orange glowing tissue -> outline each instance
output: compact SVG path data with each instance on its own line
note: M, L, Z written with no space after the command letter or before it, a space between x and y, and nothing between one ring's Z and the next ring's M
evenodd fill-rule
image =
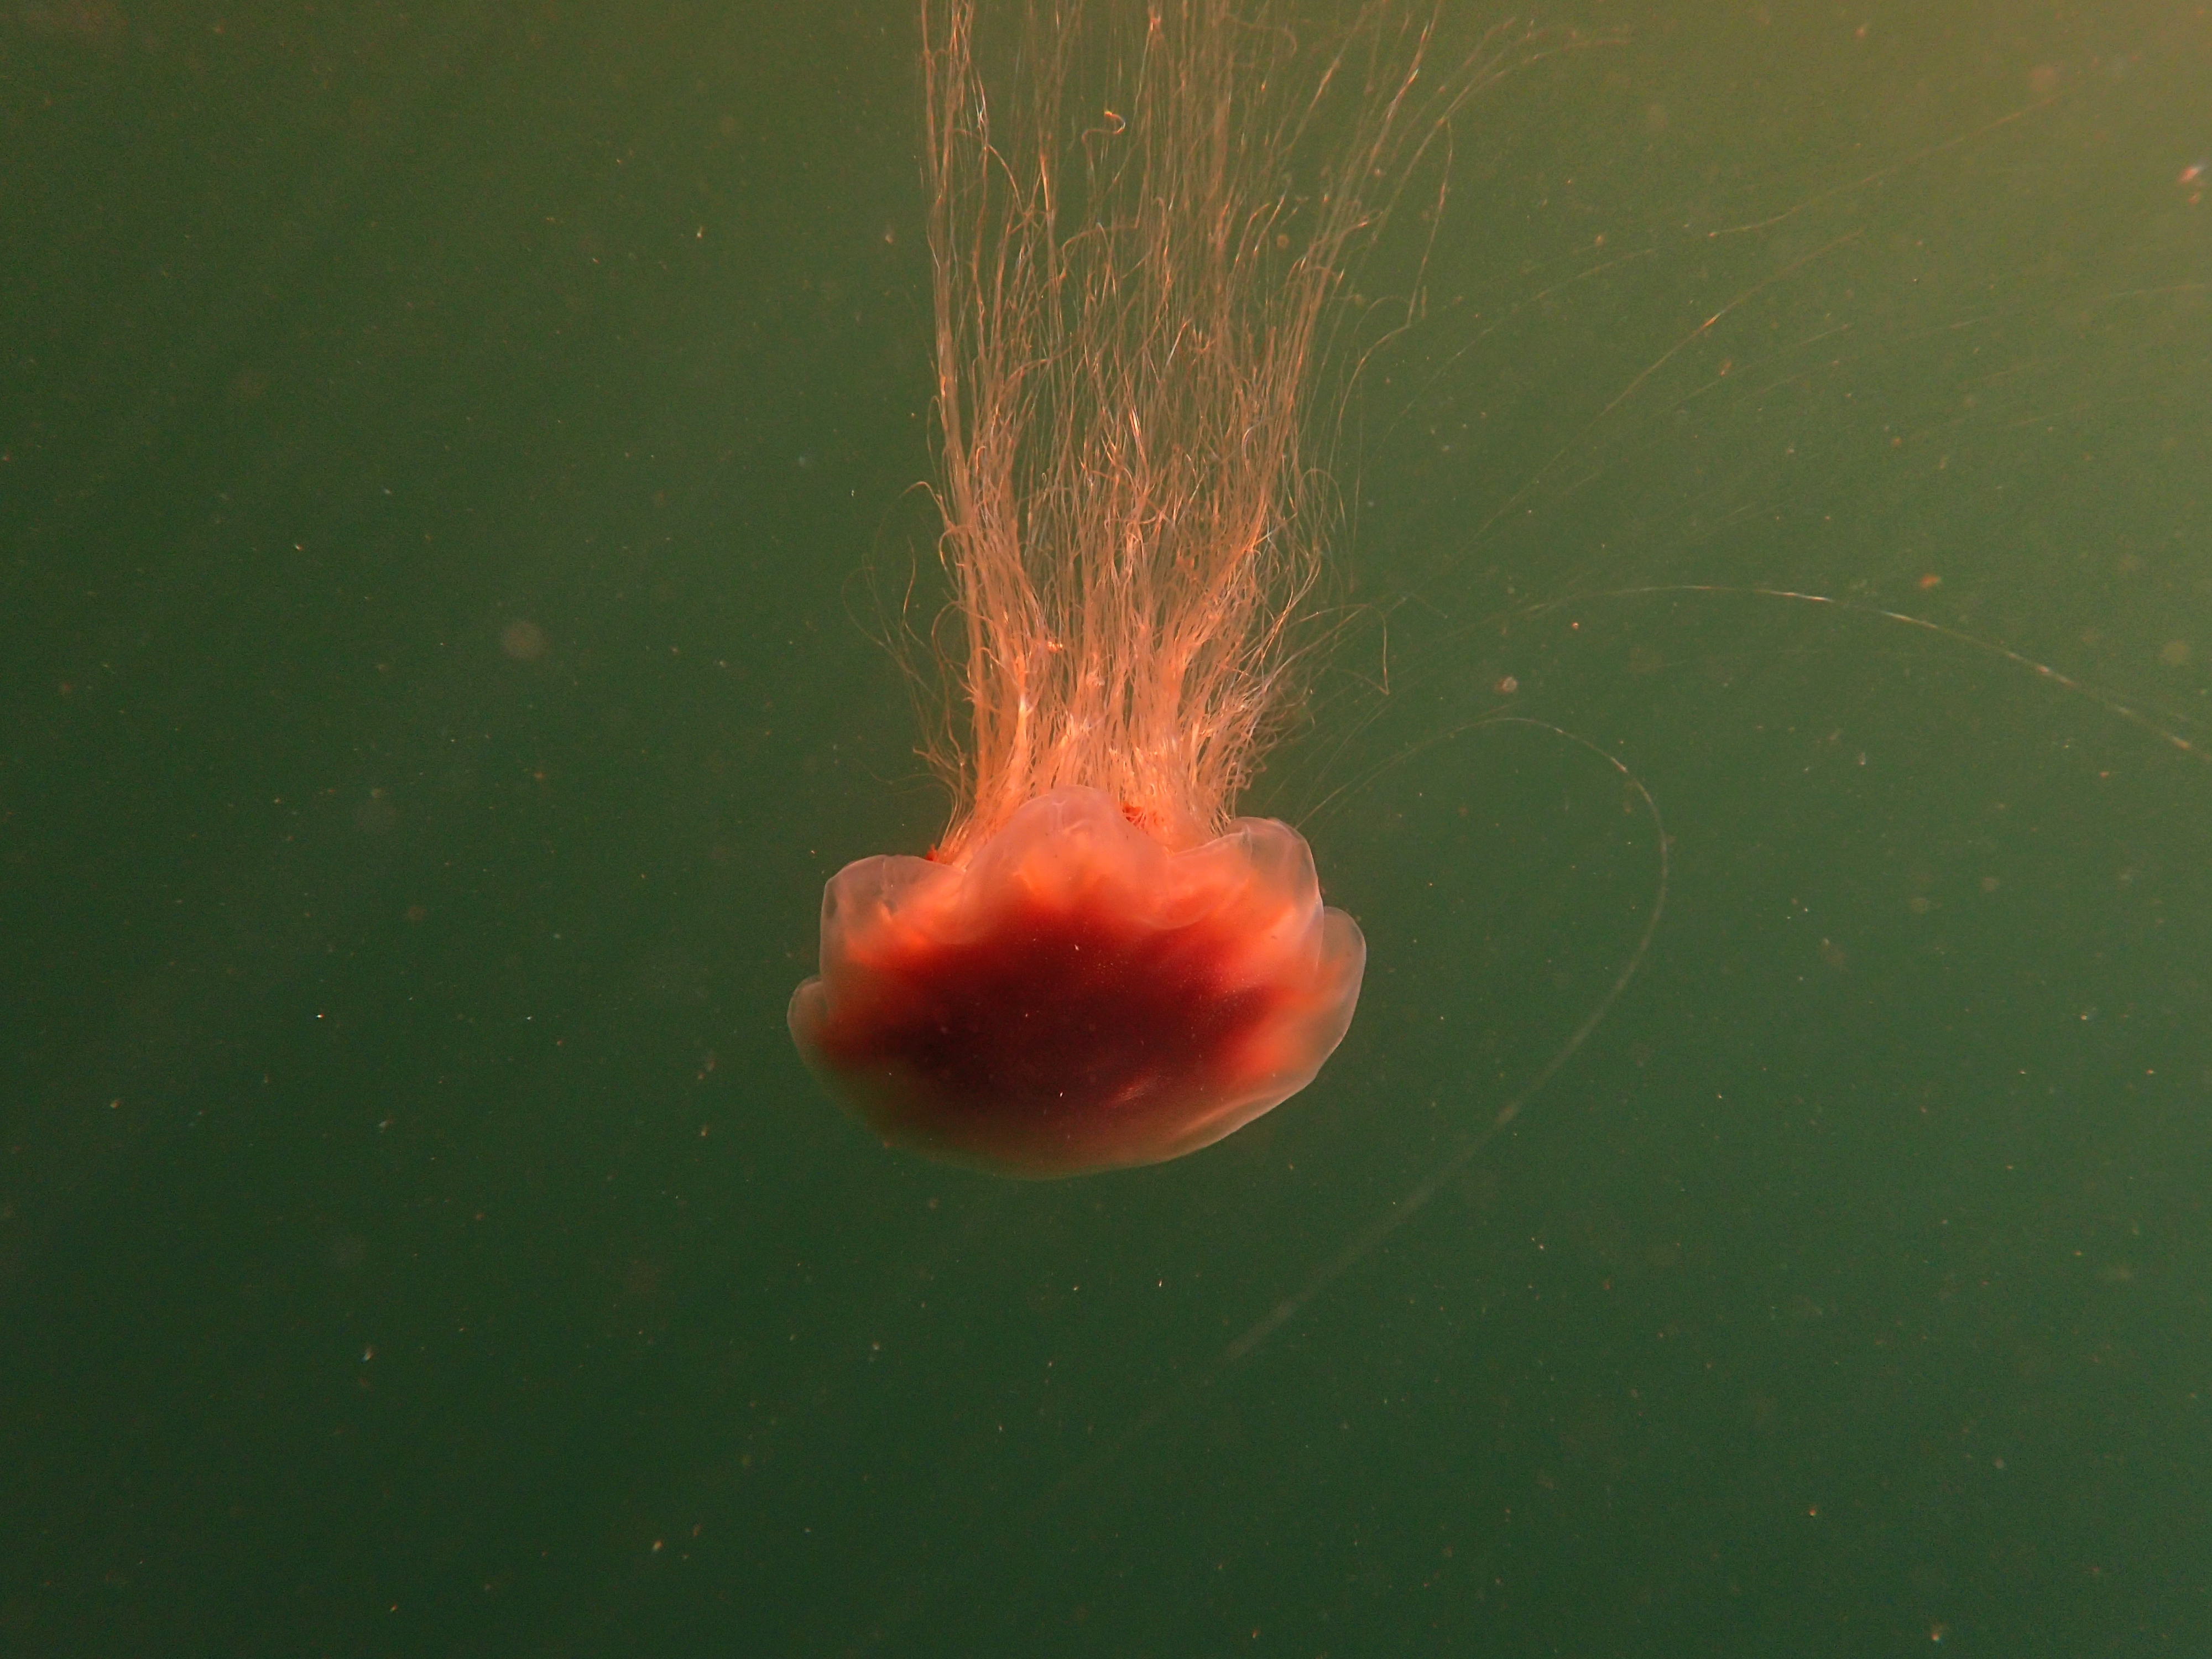
M975 0L929 0L923 30L944 562L952 585L945 732L934 750L955 794L951 825L929 856L870 856L837 872L823 901L819 975L798 988L787 1018L799 1049L825 1088L890 1144L1018 1176L1058 1176L1168 1160L1219 1139L1308 1085L1345 1035L1358 996L1366 946L1351 917L1324 905L1308 843L1285 823L1232 816L1258 750L1290 705L1328 494L1303 442L1311 379L1350 247L1376 221L1373 190L1403 173L1438 118L1413 107L1428 30L1379 8L1320 51L1279 22L1220 0L1009 5L1002 73L982 61ZM1079 95L1076 72L1103 69L1107 95Z

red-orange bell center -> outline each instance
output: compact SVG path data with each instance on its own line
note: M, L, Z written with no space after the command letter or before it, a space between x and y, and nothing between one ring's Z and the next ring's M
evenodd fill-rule
M799 1048L830 1091L890 1143L1013 1173L1049 1176L1162 1160L1209 1145L1305 1086L1343 1036L1357 1000L1365 945L1348 915L1322 906L1310 848L1293 830L1272 819L1237 819L1219 839L1170 853L1097 789L1061 788L1026 803L960 867L900 855L864 859L842 870L824 892L821 975L798 988L788 1017Z

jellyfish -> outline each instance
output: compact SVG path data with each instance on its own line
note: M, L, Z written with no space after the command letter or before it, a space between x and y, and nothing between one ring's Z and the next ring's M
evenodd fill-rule
M1316 644L1328 491L1308 443L1314 385L1347 264L1482 60L1423 84L1432 23L1372 9L1327 52L1228 0L1155 0L1127 41L1078 6L1018 9L1016 73L996 75L979 58L975 0L927 0L922 23L943 562L951 585L943 734L930 749L954 800L948 828L927 855L876 854L844 866L825 888L818 971L791 999L788 1026L815 1077L888 1144L1011 1174L1045 1177L1162 1162L1212 1144L1306 1087L1345 1036L1358 998L1366 948L1357 922L1324 901L1310 846L1287 823L1235 813L1261 751L1297 709L1301 666ZM1079 99L1070 71L1098 45L1122 66L1109 102Z

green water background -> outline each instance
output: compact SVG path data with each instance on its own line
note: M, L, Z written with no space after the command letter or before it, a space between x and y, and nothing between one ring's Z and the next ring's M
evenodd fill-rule
M0 15L0 1650L28 1655L556 1654L2181 1654L2212 1643L2211 773L2197 754L2212 669L2212 206L2185 171L2212 158L2212 18L2186 5L1592 5L1546 19L1620 35L1528 65L1460 121L1419 321L1370 364L1336 451L1349 519L1334 570L1352 623L1250 805L1298 819L1374 951L1358 1023L1316 1087L1220 1148L1156 1171L1016 1185L890 1156L812 1093L781 1030L825 875L852 856L927 844L941 815L873 607L927 542L928 336L913 19L906 4L263 6L40 0ZM1672 836L1668 911L1640 975L1518 1123L1262 1341L1242 1339L1378 1227L1559 1049L1621 969L1656 897L1656 837L1633 792L1590 751L1500 712L1565 728L1633 769ZM1360 279L1383 298L1409 283L1403 241ZM1881 618L1903 611L2021 657Z

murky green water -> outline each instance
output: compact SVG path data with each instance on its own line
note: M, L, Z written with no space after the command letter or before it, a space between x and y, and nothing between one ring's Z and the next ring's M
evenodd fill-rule
M812 1093L781 1029L829 871L939 827L900 680L870 635L927 530L927 295L907 5L255 8L56 2L0 15L0 506L8 732L0 802L9 1028L0 1097L0 1645L23 1654L679 1653L1030 1655L2189 1653L2212 1639L2212 770L2198 753L2212 673L2212 25L2185 7L1595 5L1547 17L1620 34L1528 64L1462 120L1417 325L1377 349L1341 429L1343 639L1249 804L1301 822L1374 951L1360 1020L1316 1087L1220 1148L1164 1169L1064 1185L1011 1185L887 1155ZM1670 842L1665 915L1639 975L1508 1133L1455 1161L1599 1005L1660 896L1653 823L1618 771L1553 727L1619 758L1655 799ZM1412 281L1404 237L1361 278L1379 300Z

